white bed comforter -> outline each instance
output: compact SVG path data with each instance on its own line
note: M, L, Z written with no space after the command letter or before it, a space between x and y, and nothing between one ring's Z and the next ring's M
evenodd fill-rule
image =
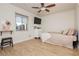
M45 42L52 44L58 45L70 48L73 48L73 41L76 41L76 36L72 36L66 35L55 33L42 33L41 36L42 41Z

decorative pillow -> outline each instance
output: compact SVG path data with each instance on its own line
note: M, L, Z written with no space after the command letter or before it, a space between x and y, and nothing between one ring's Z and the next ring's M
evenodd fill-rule
M74 29L69 29L67 35L73 35L75 31Z

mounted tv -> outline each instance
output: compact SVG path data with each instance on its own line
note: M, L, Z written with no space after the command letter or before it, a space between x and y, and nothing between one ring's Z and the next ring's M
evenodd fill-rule
M34 17L34 24L41 24L41 19L37 17Z

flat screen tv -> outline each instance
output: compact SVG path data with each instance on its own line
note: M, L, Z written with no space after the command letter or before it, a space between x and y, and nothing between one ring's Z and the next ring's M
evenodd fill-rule
M41 24L41 18L35 17L34 18L34 24Z

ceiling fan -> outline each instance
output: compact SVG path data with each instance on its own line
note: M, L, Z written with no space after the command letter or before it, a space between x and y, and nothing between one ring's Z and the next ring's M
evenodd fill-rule
M47 9L55 6L57 5L55 4L51 4L47 6L44 5L44 3L41 3L41 7L33 7L31 8L38 9L39 9L38 13L42 12L40 11L45 11L49 12L51 11Z

